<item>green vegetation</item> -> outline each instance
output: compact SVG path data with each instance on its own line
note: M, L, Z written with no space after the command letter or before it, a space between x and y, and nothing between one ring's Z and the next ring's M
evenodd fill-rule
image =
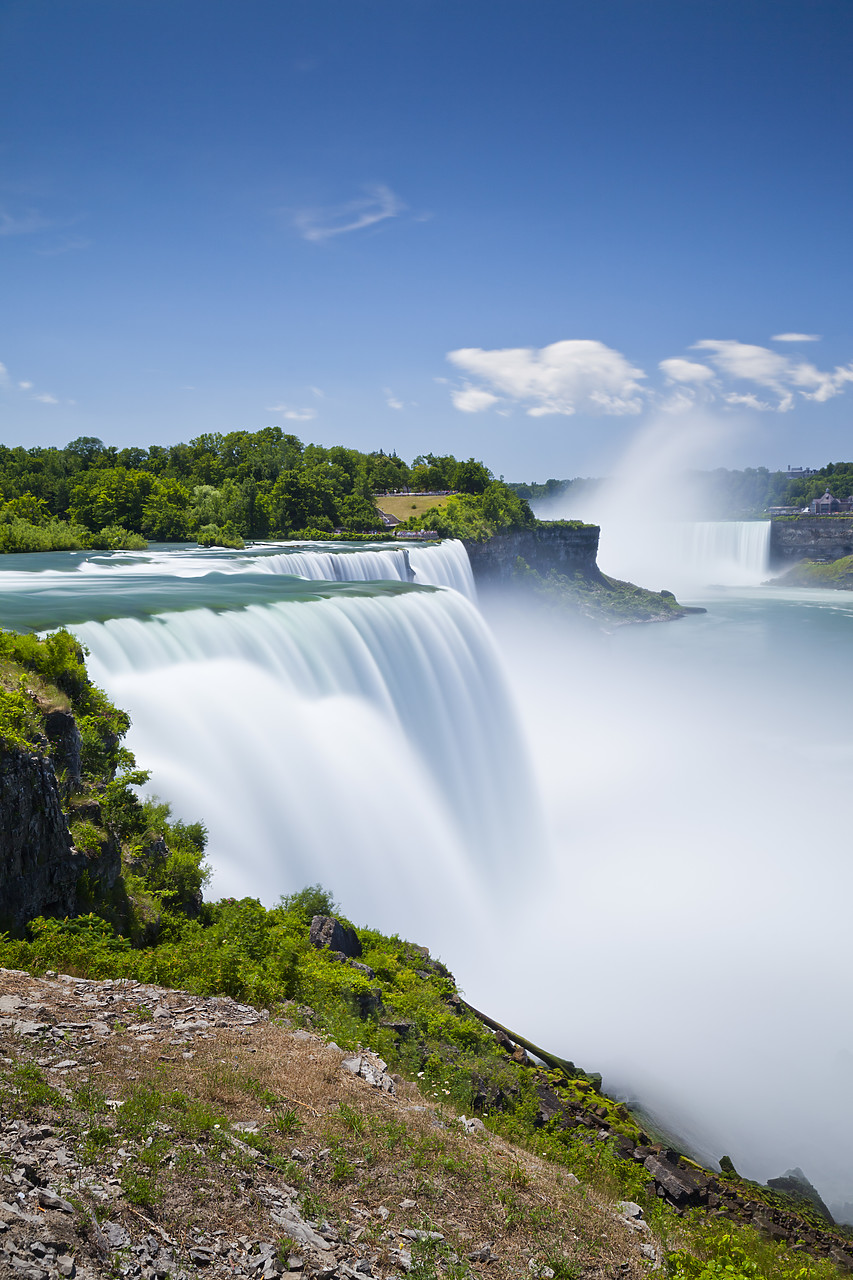
M587 574L578 569L571 578L554 570L543 576L519 556L516 563L515 582L533 593L549 610L594 626L616 626L634 622L667 620L682 617L686 611L669 591L656 593L596 572Z
M203 435L183 445L115 449L92 437L83 437L63 448L0 448L0 551L142 549L147 541L199 541L201 545L241 548L246 539L356 537L384 532L374 495L394 490L422 493L455 491L461 496L455 524L507 527L507 521L532 520L529 510L480 462L430 454L418 456L410 466L394 454L307 444L275 426L258 431Z
M828 563L819 562L807 559L800 561L775 580L779 585L792 586L821 587L834 589L853 590L853 556L847 556Z
M501 481L491 480L480 493L461 493L448 497L442 505L430 507L406 520L397 528L415 530L432 530L441 537L465 539L472 541L483 541L497 533L532 527L537 523L528 505Z

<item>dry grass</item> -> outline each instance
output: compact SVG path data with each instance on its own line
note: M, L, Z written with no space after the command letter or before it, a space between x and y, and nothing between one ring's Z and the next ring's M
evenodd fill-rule
M386 514L394 516L401 521L420 514L433 507L440 507L446 504L449 495L430 495L410 494L408 495L378 495L376 499L377 507Z
M172 1236L196 1229L237 1234L260 1231L263 1212L251 1191L257 1181L294 1186L306 1197L309 1214L333 1222L342 1237L374 1251L396 1247L384 1237L389 1229L415 1228L441 1232L460 1257L488 1243L495 1257L487 1263L472 1263L474 1273L487 1270L496 1280L528 1274L531 1258L553 1267L559 1280L575 1277L638 1277L648 1269L611 1208L572 1183L565 1171L489 1134L468 1135L453 1115L426 1102L414 1087L402 1084L396 1097L385 1095L341 1068L342 1053L317 1038L301 1039L282 1027L266 1024L243 1031L218 1031L211 1041L200 1041L190 1061L154 1044L145 1056L127 1054L133 1037L120 1035L98 1049L92 1080L111 1097L123 1097L147 1084L161 1092L175 1090L207 1104L233 1121L256 1121L263 1151L257 1159L204 1148L183 1155L176 1168L160 1172L164 1192L156 1214Z

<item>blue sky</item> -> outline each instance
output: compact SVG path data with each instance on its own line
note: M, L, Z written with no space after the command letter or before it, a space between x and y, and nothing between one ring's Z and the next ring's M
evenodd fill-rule
M853 4L836 0L332 0L0 0L0 442L59 445L83 433L114 443L166 443L201 433L282 424L306 439L390 450L474 453L510 479L601 474L655 416L688 434L699 420L722 424L700 460L704 465L816 465L853 456L853 314L850 48Z

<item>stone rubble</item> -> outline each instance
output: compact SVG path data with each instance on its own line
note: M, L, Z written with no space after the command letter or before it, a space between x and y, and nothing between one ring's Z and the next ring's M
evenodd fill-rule
M223 1231L177 1241L123 1201L119 1178L90 1178L66 1141L50 1125L0 1118L0 1280L92 1280L108 1275L137 1280L187 1280L198 1275L245 1280L275 1280L283 1275L314 1280L366 1280L378 1272L378 1251L365 1255L355 1239L346 1244L329 1223L312 1221L302 1216L295 1189L266 1182L254 1188L254 1201L265 1209L269 1224L267 1236L230 1238ZM2 1045L21 1045L43 1070L48 1083L66 1096L90 1078L90 1048L120 1034L133 1037L133 1046L119 1046L132 1054L192 1058L197 1041L211 1039L221 1028L246 1032L270 1015L225 997L202 998L128 980L97 981L49 973L39 980L21 971L0 970L0 982L18 989L0 994L0 1063L13 1064ZM342 1065L384 1093L393 1094L396 1086L381 1058L366 1051ZM258 1130L255 1122L236 1122L223 1137L244 1157L264 1165L263 1157L239 1137ZM403 1242L403 1237L388 1230L385 1248L403 1273L411 1266L410 1249L388 1247ZM104 1207L92 1216L82 1207L81 1192ZM323 1041L297 1029L295 1039ZM106 1104L115 1111L123 1104L113 1098ZM130 1154L120 1146L118 1160ZM295 1149L292 1158L309 1159Z

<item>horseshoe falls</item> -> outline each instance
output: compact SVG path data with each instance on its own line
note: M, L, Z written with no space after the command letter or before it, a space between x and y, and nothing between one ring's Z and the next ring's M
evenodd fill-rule
M91 676L133 719L128 744L151 775L150 788L188 821L201 816L208 825L213 896L259 896L269 905L281 894L318 880L332 887L352 915L401 927L393 908L377 912L377 902L398 898L444 913L448 902L469 905L498 887L529 845L537 846L537 808L522 740L494 641L474 602L470 565L461 543L407 548L313 545L254 548L238 553L185 550L90 556L50 556L45 570L0 574L7 626L69 625L88 650Z

